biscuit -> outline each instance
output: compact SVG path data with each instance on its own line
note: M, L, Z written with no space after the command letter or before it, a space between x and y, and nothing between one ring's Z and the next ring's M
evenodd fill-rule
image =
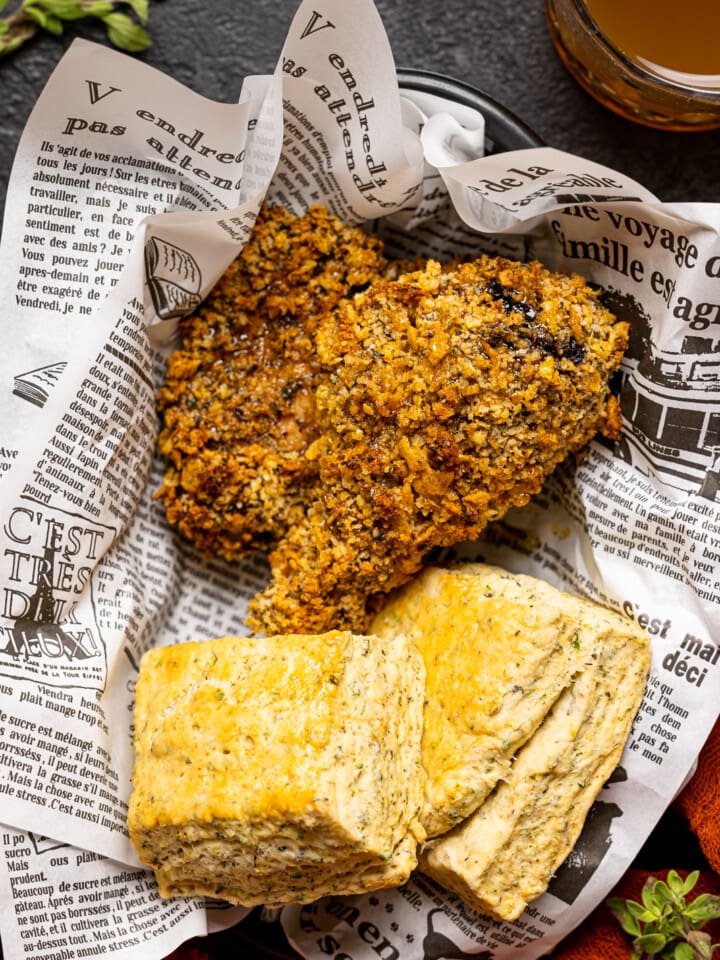
M136 689L135 724L136 757L129 813L130 834L142 861L155 869L162 896L207 894L245 905L311 901L327 892L357 893L404 882L416 863L415 846L423 834L416 820L422 796L422 772L419 759L425 672L419 652L401 635L386 640L334 631L320 636L230 637L151 650L143 659Z
M418 645L427 669L422 760L427 777L422 823L430 837L444 833L476 810L500 780L509 774L513 756L535 731L561 693L585 667L595 648L619 620L597 605L558 590L542 580L475 562L451 569L429 568L391 599L371 625L371 631L385 638L403 632Z
M515 920L530 901L544 893L553 875L575 845L594 799L617 765L643 693L649 664L649 642L646 634L619 616L616 632L608 631L606 625L615 615L605 612L598 615L603 635L595 653L585 669L561 695L548 716L516 757L509 775L472 816L449 833L424 846L419 867L477 911L499 919Z

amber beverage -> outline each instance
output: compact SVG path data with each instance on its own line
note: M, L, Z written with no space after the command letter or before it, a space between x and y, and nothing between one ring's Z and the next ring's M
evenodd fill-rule
M607 107L628 118L650 126L674 130L703 130L720 127L720 0L546 0L546 12L550 35L561 58L575 79L592 95Z

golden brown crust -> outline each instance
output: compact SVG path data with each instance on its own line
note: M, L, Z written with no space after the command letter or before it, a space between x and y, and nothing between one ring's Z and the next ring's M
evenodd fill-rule
M525 505L559 461L588 442L599 429L618 421L608 384L627 345L627 327L601 306L596 292L579 277L552 273L537 263L524 264L485 256L445 273L437 263L393 281L379 281L321 320L317 333L318 351L328 377L317 385L316 397L319 434L306 455L317 467L318 479L299 516L270 556L273 581L250 605L250 625L264 632L317 632L330 628L365 629L374 606L417 571L427 550L478 536L489 521L499 518L511 507Z
M317 435L313 397L319 372L314 339L318 318L350 293L370 282L386 268L380 242L356 227L346 227L317 205L298 218L281 207L262 208L248 244L222 277L201 309L180 323L181 348L169 358L167 376L157 404L165 422L158 443L169 464L158 498L164 502L169 520L204 551L230 558L273 543L294 520L307 488L315 479L316 465L304 457L306 447Z
M466 264L385 263L379 243L356 227L346 227L319 206L296 218L280 207L262 209L250 240L197 313L181 322L182 348L172 355L158 405L165 422L158 442L169 464L160 492L169 519L203 551L230 559L258 548L269 550L273 581L251 604L249 624L262 632L320 632L335 628L362 630L387 593L413 576L428 549L479 536L488 522L527 502L557 463L600 431L616 438L620 426L619 406L607 387L626 347L627 329L600 305L597 295L580 277L552 273L537 263L526 264L485 256ZM348 301L354 288L369 287Z

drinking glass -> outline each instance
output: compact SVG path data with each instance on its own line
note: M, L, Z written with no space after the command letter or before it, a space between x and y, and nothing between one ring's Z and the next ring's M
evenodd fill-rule
M545 6L549 33L559 55L572 76L597 100L624 117L652 127L681 131L705 130L720 127L720 2L715 0L546 0Z

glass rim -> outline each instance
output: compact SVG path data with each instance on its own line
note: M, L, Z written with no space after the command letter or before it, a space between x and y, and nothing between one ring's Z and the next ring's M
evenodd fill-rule
M592 35L596 42L601 46L630 73L642 80L649 85L655 85L664 88L670 93L684 93L691 96L695 99L700 99L715 103L720 97L720 79L717 87L711 88L704 88L678 82L674 82L645 68L639 63L633 60L602 32L599 26L593 18L583 0L573 0L574 5L585 26Z

